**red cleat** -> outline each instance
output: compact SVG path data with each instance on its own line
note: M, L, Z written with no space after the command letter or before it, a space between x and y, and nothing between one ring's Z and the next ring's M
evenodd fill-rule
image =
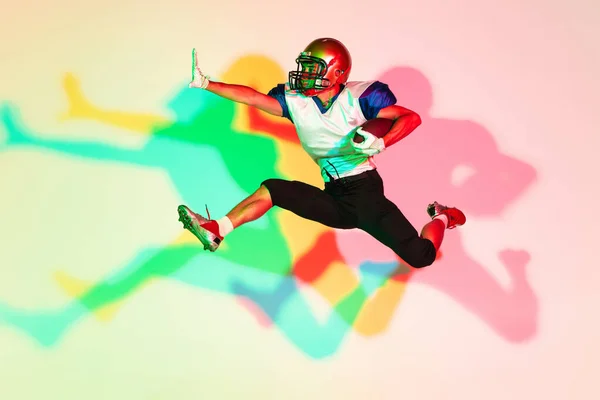
M435 201L427 206L427 212L432 219L441 214L446 215L448 222L447 229L454 229L455 227L463 225L466 221L466 218L463 212L458 209L454 207L449 207L441 205Z

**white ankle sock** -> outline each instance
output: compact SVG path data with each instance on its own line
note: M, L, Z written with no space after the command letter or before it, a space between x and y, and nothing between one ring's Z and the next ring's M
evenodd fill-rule
M221 237L224 237L231 232L234 228L232 223L230 219L226 216L225 216L220 219L216 221L219 227L219 233Z
M435 217L434 218L434 219L438 219L444 222L444 225L446 229L448 225L448 217L444 214L440 214Z

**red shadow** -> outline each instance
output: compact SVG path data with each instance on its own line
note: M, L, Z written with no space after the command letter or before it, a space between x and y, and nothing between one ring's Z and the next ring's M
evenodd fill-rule
M483 127L471 121L434 118L430 114L433 98L431 85L425 76L414 68L396 67L385 72L377 79L389 85L398 100L397 104L402 105L419 113L423 122L417 130L376 158L380 173L384 180L386 195L397 204L404 214L419 230L428 220L425 210L427 204L435 200L443 204L459 206L469 216L501 217L503 212L521 196L536 179L536 171L531 165L500 152L491 134ZM505 288L478 262L470 257L464 246L461 231L468 229L468 224L446 234L442 248L443 255L432 266L414 271L398 279L434 287L468 310L506 340L517 342L531 338L537 330L538 301L527 280L525 269L531 255L524 249L500 249L496 255L505 266L511 279L509 287ZM323 273L333 260L345 259L357 265L366 260L389 261L395 258L392 252L361 231L335 231L337 239L333 240L333 231L323 235L309 252L299 259L294 267L294 274L301 280L311 282ZM282 119L281 123L266 119L257 109L249 108L250 130L269 133L275 138L299 144L293 125ZM455 174L461 168L466 172L461 179L456 179Z
M483 127L471 121L434 118L430 114L433 98L431 85L422 73L412 68L399 67L388 70L377 79L388 84L397 97L397 103L415 111L421 116L422 124L410 135L379 156L376 161L384 181L387 198L393 200L418 230L429 220L425 212L427 204L434 201L461 208L467 216L467 224L452 231L447 231L441 249L444 255L430 267L416 270L411 274L410 283L419 283L434 287L471 312L506 340L517 342L531 338L536 332L538 316L538 301L527 279L526 266L531 256L526 249L499 249L496 255L504 265L511 280L508 288L503 287L480 263L472 259L466 250L462 238L462 233L468 229L468 216L502 217L502 213L523 195L536 179L536 171L531 165L500 152L491 134ZM371 252L389 254L377 244L359 237L344 234L340 246L346 256L361 242L368 241ZM453 181L453 174L460 168L470 172L461 179ZM359 257L370 257L368 250Z

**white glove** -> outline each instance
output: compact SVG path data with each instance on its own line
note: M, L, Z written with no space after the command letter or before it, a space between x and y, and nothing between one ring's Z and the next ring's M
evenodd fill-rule
M198 65L196 49L194 47L192 56L193 60L192 73L192 81L188 84L189 88L197 88L204 89L208 86L209 82L209 77L203 74L201 70Z
M357 150L366 155L371 156L381 153L385 149L385 145L383 139L375 136L359 127L355 132L351 141L352 146ZM360 143L356 143L354 140L354 135L360 135L364 140Z

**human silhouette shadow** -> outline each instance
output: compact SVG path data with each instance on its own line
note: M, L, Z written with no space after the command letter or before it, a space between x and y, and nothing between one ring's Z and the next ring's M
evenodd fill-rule
M24 312L0 304L2 320L26 332L46 347L57 343L71 325L89 312L99 312L120 302L157 277L167 277L207 289L235 294L235 286L241 282L264 288L286 288L285 312L277 312L276 324L291 341L309 355L318 358L334 354L366 297L358 286L351 294L335 304L336 309L324 323L316 319L297 287L297 279L287 246L275 220L276 213L271 213L261 221L231 236L231 247L216 254L202 254L196 243L174 243L162 248L143 249L125 266L101 282L73 290L76 300L59 310ZM56 138L52 135L39 135L29 131L22 122L16 109L8 105L3 105L1 116L7 135L8 148L16 147L62 153L67 156L92 160L134 164L167 170L176 187L186 201L198 203L208 197L221 203L228 203L255 188L256 181L278 175L273 158L277 156L272 139L234 130L231 126L233 115L233 104L206 92L183 90L169 103L178 119L172 123L147 115L136 115L118 111L99 110L81 94L76 78L67 74L64 83L72 101L64 118L91 117L125 128L143 131L158 120L160 127L148 137L148 142L140 149L125 149L95 141L76 141ZM327 239L315 246L317 256L309 259L323 272L331 261L343 261L335 251L333 240ZM194 183L195 169L211 161L216 167L210 170L209 179L203 178L204 187ZM239 155L241 148L261 157L253 165L252 174L248 174L247 165ZM61 272L58 276L64 285L71 286L82 282ZM269 252L254 252L264 241L272 246ZM220 198L213 193L215 186L218 190Z
M418 228L428 221L424 206L435 199L447 204L460 206L469 216L495 217L500 219L504 211L518 200L536 179L536 170L531 166L499 151L491 134L476 122L437 118L430 116L433 100L432 87L424 75L416 69L408 67L396 67L385 72L377 79L388 84L398 99L398 103L420 113L423 123L415 132L375 159L384 178L386 195L399 206L408 219ZM416 270L397 258L391 251L361 231L336 231L340 250L351 264L359 264L359 272L373 276L380 274L390 293L404 291L404 284L418 283L434 287L470 311L506 340L516 342L531 338L537 330L538 301L527 280L525 268L531 256L524 249L502 249L496 254L511 278L510 288L504 288L487 269L469 256L462 241L462 232L467 226L447 233L438 258L433 266ZM254 129L276 132L279 137L292 137L292 125L263 119L258 111L250 111L250 125ZM266 308L277 309L277 300L286 298L284 289L275 290L271 295L245 289L245 293ZM389 317L376 321L372 320L375 313L366 314L359 333L370 334L369 327L377 325L380 332L389 321ZM396 294L393 307L388 295L387 304L376 304L388 313L393 313L402 296ZM318 276L319 272L306 263L302 274L308 276Z
M195 92L184 99L173 99L175 115L180 107L187 115L187 123L174 122L169 125L162 124L159 130L151 134L142 148L128 149L100 142L62 139L52 135L40 135L30 131L21 120L17 108L5 103L0 108L0 120L6 133L6 140L0 150L19 149L23 150L53 152L89 161L131 164L152 168L159 168L167 172L179 193L186 201L201 202L215 186L220 190L209 195L217 205L248 194L244 189L253 185L247 174L236 174L237 181L230 175L230 170L236 171L240 164L235 154L226 155L225 160L212 143L202 143L200 132L221 132L221 141L234 140L238 134L243 142L245 137L231 127L234 109L229 102L207 97L207 93ZM231 251L224 249L218 256L203 254L197 243L178 240L164 247L142 249L122 268L101 282L80 289L81 281L62 272L57 273L57 281L78 299L59 310L20 312L6 305L0 305L1 320L21 329L45 346L54 345L66 332L68 327L90 312L95 312L119 302L157 277L168 277L197 284L201 281L206 289L229 291L228 276L240 276L231 272L241 265L263 271L286 273L291 262L289 250L273 219L266 218L237 235L242 244ZM252 143L257 150L265 152L265 176L276 174L273 164L276 154L271 140L258 137ZM250 251L258 241L266 240L278 245L275 249L260 259L251 256ZM214 165L210 173L202 177L203 186L194 183L195 169L206 163ZM127 119L125 113L112 113L122 121L134 121L134 126L147 126L138 122L143 118ZM207 135L207 141L215 141L215 135ZM71 85L73 77L67 76L67 84ZM258 174L264 171L259 164L256 169ZM206 269L214 270L212 274L203 274ZM197 267L190 272L190 263ZM203 257L198 268L198 256ZM189 90L182 88L184 94L189 94ZM196 112L190 111L195 106Z
M412 133L376 158L385 186L386 194L415 226L420 227L430 219L425 212L426 205L436 200L443 204L454 205L461 208L467 216L467 224L452 231L446 231L439 259L430 267L410 270L408 285L419 284L434 288L447 295L449 299L468 310L504 339L513 342L520 342L532 338L536 333L538 321L538 300L527 279L526 268L531 256L526 249L500 249L496 255L505 267L510 279L510 285L506 288L482 265L470 256L463 239L463 233L469 230L469 218L480 217L501 219L504 213L519 200L536 179L536 171L531 165L501 152L490 133L485 128L473 121L432 117L433 89L427 78L419 71L413 68L399 66L385 72L376 79L386 82L396 95L399 104L415 111L421 116L422 124ZM369 269L376 271L379 265L388 265L393 256L389 251L360 232L341 232L338 236L340 248L349 260L362 259L369 253L377 262L369 263Z

